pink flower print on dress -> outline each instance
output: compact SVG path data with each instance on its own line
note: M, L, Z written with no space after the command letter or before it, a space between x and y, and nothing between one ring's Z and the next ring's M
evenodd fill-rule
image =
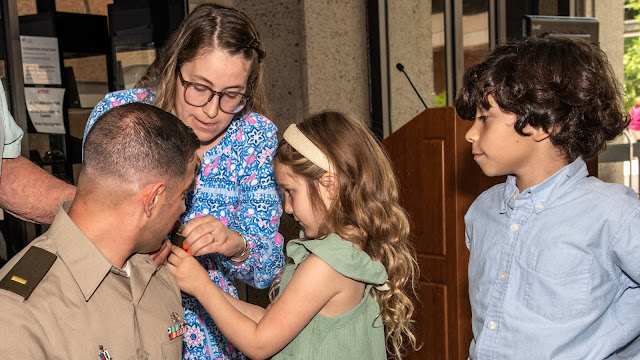
M219 158L220 157L216 158L213 164L211 164L205 165L205 166L202 173L203 173L203 176L208 176L211 172L214 169L218 167L219 162Z
M236 140L239 141L242 139L242 128L238 128L238 131L236 135Z
M147 90L136 93L136 98L139 100L137 101L142 101L149 97L149 95L147 91L145 91Z
M255 174L254 172L247 180L244 181L248 184L250 183L254 180L255 180L256 175Z
M254 119L254 118L250 116L246 116L246 118L245 118L248 123L253 125L257 123L256 119Z
M247 165L251 165L255 159L255 153L252 152L245 160L246 160Z
M210 165L206 165L203 170L203 174L204 176L208 176L211 172L211 170L215 168L216 166L212 164L208 164Z
M211 164L205 165L205 166L202 172L203 174L203 176L207 176L211 173L213 169L217 168L219 163L219 158L220 157L216 158L213 164Z
M184 336L184 338L189 346L195 345L201 343L203 340L203 334L198 328L194 327L188 327L186 332Z
M226 226L228 226L229 217L220 217L218 220L223 224Z
M276 235L273 240L277 245L283 245L284 241L284 237L279 233L276 233Z

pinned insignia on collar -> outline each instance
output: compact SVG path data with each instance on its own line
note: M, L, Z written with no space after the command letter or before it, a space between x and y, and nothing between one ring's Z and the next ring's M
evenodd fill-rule
M172 312L171 314L171 318L174 324L178 324L180 321L180 317L177 312Z
M186 332L187 326L187 325L186 321L182 321L182 323L180 323L180 317L176 312L172 312L171 315L171 320L176 324L168 328L168 332L170 340L171 340L182 335Z
M101 360L112 360L112 359L108 352L103 346L104 345L99 345L99 354L98 352L99 358Z

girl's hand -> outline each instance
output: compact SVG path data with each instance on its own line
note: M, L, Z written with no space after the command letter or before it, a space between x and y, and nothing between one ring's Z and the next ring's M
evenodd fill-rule
M213 253L218 253L227 257L233 257L241 253L244 249L245 244L243 238L236 232L228 228L221 222L212 216L206 216L191 219L182 232L185 239L184 243L189 253L196 256Z
M211 282L205 269L194 257L188 254L177 246L171 245L171 252L167 260L167 265L168 267L175 277L181 290L186 293L197 298L198 296L197 291L207 287L203 285L211 283Z

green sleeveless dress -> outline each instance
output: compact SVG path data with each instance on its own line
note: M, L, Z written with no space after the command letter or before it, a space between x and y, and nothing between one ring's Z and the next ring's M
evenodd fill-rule
M302 360L323 359L364 359L369 360L386 359L386 352L383 323L381 318L377 316L380 310L378 302L370 295L371 286L383 284L387 279L386 270L380 262L374 261L364 252L355 248L353 243L344 240L334 233L321 240L291 240L287 245L287 255L293 259L294 263L285 265L281 279L280 294L284 291L298 265L312 253L319 257L342 275L367 284L362 301L355 307L347 312L334 317L328 317L318 314L309 323L286 347L272 357L272 359L298 359Z

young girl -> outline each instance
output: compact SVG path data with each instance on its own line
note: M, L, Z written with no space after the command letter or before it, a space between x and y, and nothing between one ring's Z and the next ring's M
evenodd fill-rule
M175 115L196 133L201 145L197 152L201 162L194 190L187 196L187 210L180 219L187 224L182 232L189 250L207 270L211 280L236 297L235 280L240 280L258 288L268 288L284 263L282 236L277 231L282 209L273 172L272 159L277 143L276 126L263 115L266 110L266 94L262 79L265 51L252 21L242 12L212 4L202 4L195 8L183 21L167 42L136 88L109 93L94 109L86 125L85 135L101 115L112 107L131 102L150 103ZM194 298L184 296L183 301L188 328L184 336L185 359L245 359L224 337L203 308Z
M255 359L264 358L277 354L272 358L317 359L386 359L387 352L400 359L404 335L415 348L415 339L410 326L414 307L406 292L414 290L416 263L409 241L409 223L405 213L398 203L397 184L388 158L366 127L358 121L339 113L325 111L287 129L274 157L276 179L284 193L285 211L293 216L302 226L301 239L289 241L286 254L294 261L285 267L280 280L278 296L266 310L231 297L209 281L204 271L194 259L181 249L174 246L168 262L182 290L196 297L204 306L225 336L244 353Z

